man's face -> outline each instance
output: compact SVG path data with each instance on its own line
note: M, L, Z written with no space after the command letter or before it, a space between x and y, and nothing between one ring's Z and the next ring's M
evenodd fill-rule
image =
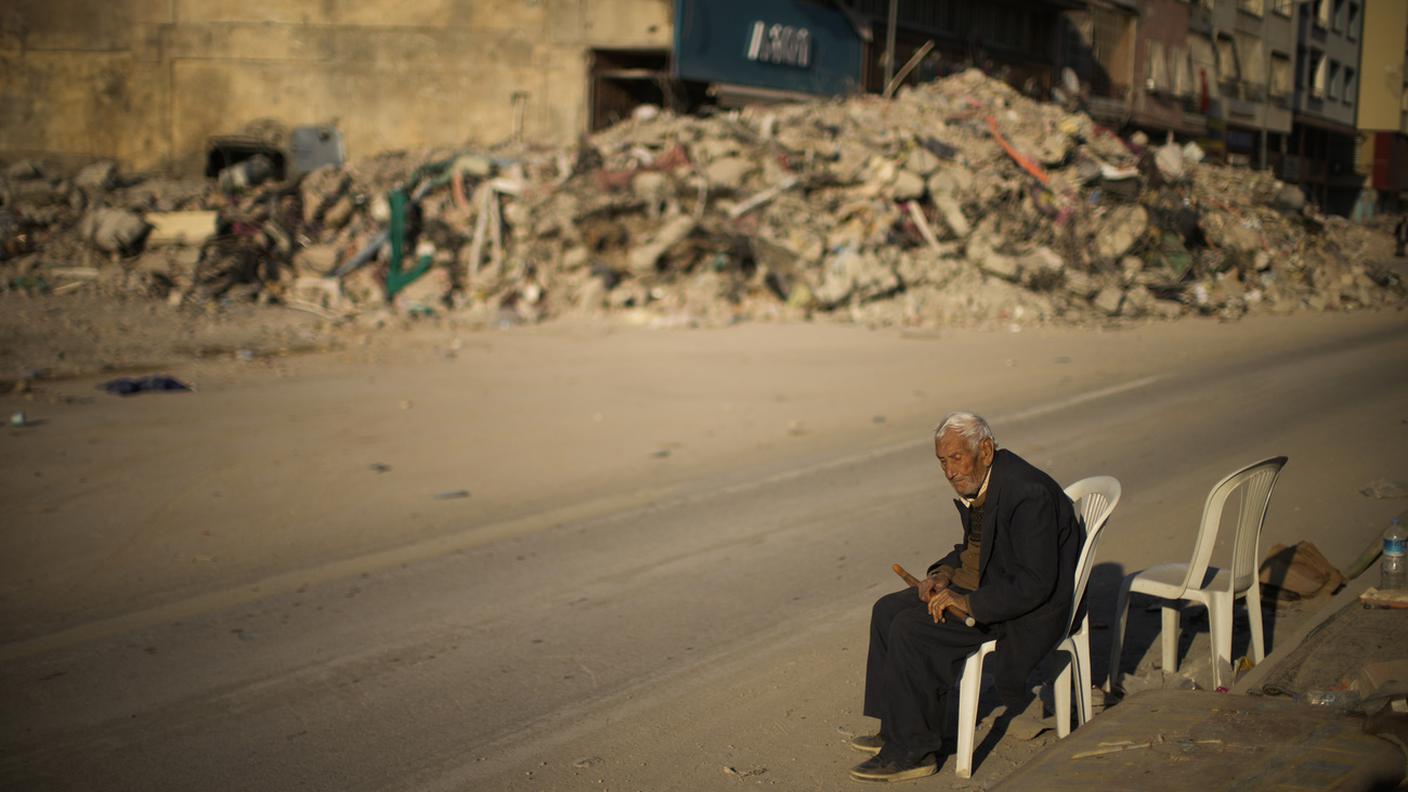
M992 463L994 452L992 441L983 439L977 449L970 448L966 439L956 432L947 431L935 440L936 455L947 479L959 495L966 498L972 498L977 494Z

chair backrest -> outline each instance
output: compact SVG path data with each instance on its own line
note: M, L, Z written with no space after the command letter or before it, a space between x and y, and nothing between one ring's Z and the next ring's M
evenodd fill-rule
M1229 580L1233 592L1246 588L1257 573L1257 547L1274 485L1288 458L1281 456L1263 460L1247 466L1225 477L1212 488L1205 503L1193 556L1183 585L1184 593L1190 588L1202 588L1219 532L1225 504L1234 493L1240 492L1240 506L1235 515L1233 559Z
M1111 513L1120 500L1122 489L1120 482L1112 476L1095 476L1077 481L1066 488L1065 493L1074 503L1076 514L1085 525L1086 535L1076 564L1072 606L1065 635L1070 635L1088 582L1098 541Z

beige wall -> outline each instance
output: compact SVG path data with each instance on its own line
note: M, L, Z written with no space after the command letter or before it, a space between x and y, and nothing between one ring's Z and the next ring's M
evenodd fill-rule
M208 136L233 132L249 121L271 117L290 125L335 122L342 131L351 157L365 156L381 150L500 141L513 134L515 92L527 93L524 136L533 142L564 143L586 128L588 52L593 48L669 48L671 35L672 0L103 0L5 0L0 3L0 157L23 155L77 160L112 157L132 169L198 170Z
M1361 64L1359 80L1359 100L1358 125L1359 129L1390 131L1400 129L1400 103L1404 88L1405 49L1408 44L1408 3L1402 0L1367 0L1364 12Z

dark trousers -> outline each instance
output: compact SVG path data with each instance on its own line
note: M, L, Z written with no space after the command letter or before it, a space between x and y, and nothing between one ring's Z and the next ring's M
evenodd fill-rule
M873 605L863 714L880 719L888 751L898 751L915 758L940 750L951 731L947 725L948 693L959 681L966 657L987 640L1000 637L1000 629L981 626L970 628L954 617L934 624L925 604L911 587L879 598Z

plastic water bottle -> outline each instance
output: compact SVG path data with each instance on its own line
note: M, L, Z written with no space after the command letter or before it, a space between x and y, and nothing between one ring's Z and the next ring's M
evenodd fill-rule
M1388 591L1408 589L1408 571L1405 567L1405 554L1408 550L1408 536L1405 531L1401 518L1395 516L1383 537L1380 590Z

